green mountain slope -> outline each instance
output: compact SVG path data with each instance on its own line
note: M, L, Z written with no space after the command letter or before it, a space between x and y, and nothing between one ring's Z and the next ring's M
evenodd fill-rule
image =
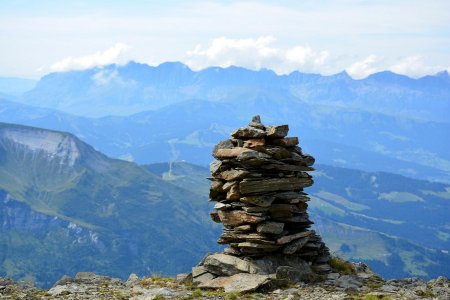
M316 223L314 226L334 253L352 260L368 262L377 272L388 278L415 276L427 278L450 274L450 220L448 216L450 209L450 186L443 184L417 180L388 173L366 172L322 165L318 165L313 175L316 183L305 191L310 194L312 199L309 203L311 219ZM208 190L208 182L205 178L210 175L208 169L184 163L172 163L173 184L184 186L186 180L192 181L189 186L198 186L206 194ZM146 168L163 177L168 175L169 164L150 164Z
M42 285L49 285L66 273L73 273L83 270L104 273L124 278L132 272L147 274L154 272L169 274L186 271L201 258L204 253L216 249L215 241L216 236L206 212L210 209L206 199L188 190L180 188L154 175L133 163L108 158L70 134L22 126L0 123L0 224L7 224L1 227L0 248L0 275L16 278L32 278Z

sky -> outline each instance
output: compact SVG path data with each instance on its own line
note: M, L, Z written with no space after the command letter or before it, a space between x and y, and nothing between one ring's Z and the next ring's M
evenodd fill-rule
M296 71L329 75L345 71L355 78L362 78L379 71L388 70L413 77L418 77L450 69L450 1L446 0L389 0L351 0L333 1L329 0L265 1L208 1L80 0L75 1L39 0L0 0L0 76L38 78L48 73L72 70L78 70L115 63L123 64L131 60L154 65L167 61L181 61L194 70L215 66L225 67L235 65L257 70L263 68L271 69L281 75Z

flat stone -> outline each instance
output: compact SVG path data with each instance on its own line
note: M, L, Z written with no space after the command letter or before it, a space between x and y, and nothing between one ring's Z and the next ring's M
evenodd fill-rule
M232 211L218 211L218 214L221 222L226 225L233 226L237 226L247 224L254 224L262 222L267 219L264 217L252 216L243 211L239 210L234 210Z
M279 193L275 194L275 198L278 200L287 201L294 199L305 197L307 198L307 195L303 193L295 192L281 192L283 193Z
M284 223L274 222L266 222L259 224L257 227L257 232L262 233L275 234L279 234L283 232L284 227Z
M293 147L298 145L299 143L299 141L297 137L287 137L283 139L276 139L272 140L272 143L275 145L287 147Z
M234 247L228 247L223 250L223 252L226 254L232 255L234 256L243 254L236 248Z
M303 154L303 158L306 163L307 166L312 166L315 162L315 158L312 156L308 154Z
M252 180L250 181L246 179L240 182L240 190L241 194L246 194L266 192L284 191L288 191L297 190L310 186L313 182L311 178L297 178L279 178L256 180Z
M362 286L362 281L357 278L357 277L349 275L343 275L335 281L336 285L343 288L346 291L358 291L361 286Z
M228 149L218 149L213 156L219 159L228 158L233 158L237 157L245 152L249 151L253 151L251 150L246 148L240 147L234 147L236 148Z
M278 239L277 240L277 244L281 245L286 244L294 240L312 235L315 232L313 231L305 231L303 232L298 233L291 235L285 236Z
M276 274L276 278L279 279L284 279L294 283L299 282L308 282L312 279L313 275L313 273L311 269L307 263L306 262L301 266L295 268L288 266L281 266L277 268Z
M53 286L54 287L60 285L66 285L66 284L74 282L74 278L71 277L67 275L63 275Z
M263 130L258 128L252 127L242 127L232 132L232 137L237 138L262 138L266 136L266 132Z
M255 267L256 270L258 270L258 274L269 274L276 273L277 268L281 266L289 266L295 268L304 268L305 264L307 265L308 263L297 255L286 255L278 253L273 253L253 260L252 263Z
M177 282L184 283L189 282L193 280L192 273L181 273L176 275L176 280Z
M257 151L245 148L242 148L247 150L242 152L236 156L239 161L256 160L269 159L272 157L270 155Z
M208 272L204 273L203 274L193 278L193 283L197 283L201 285L202 284L214 279L214 278L218 277L213 274Z
M255 206L251 207L245 206L242 208L245 212L250 213L266 213L269 209L269 207L263 207Z
M227 276L236 274L241 273L250 273L254 269L249 261L244 260L234 256L221 253L216 253L208 256L204 259L202 266L209 272L220 276L227 275Z
M208 272L203 266L197 266L192 268L192 274L193 278L195 278Z
M234 230L237 231L241 232L245 232L253 230L253 226L251 225L242 225L234 227Z
M279 159L290 158L292 153L283 147L277 146L267 146L265 149L267 154L268 154L275 159Z
M244 141L243 147L248 148L253 148L257 146L264 146L266 143L264 138L259 138L261 139L251 139Z
M303 214L298 214L291 217L282 219L285 223L298 223L313 224L313 222L309 220L309 218L307 214L305 213L301 213Z
M218 172L223 169L224 169L225 165L222 161L215 159L210 164L210 170L211 174L215 175Z
M254 291L268 283L272 280L269 275L247 274L240 273L242 274L236 274L232 276L224 277L219 277L209 281L203 283L198 286L200 288L207 288L216 289L223 288L225 292L249 292Z
M262 207L270 207L272 203L275 199L275 197L271 196L248 196L240 198L240 201L244 203L251 204Z
M219 210L226 210L231 208L231 205L229 204L220 203L217 203L214 205L214 209Z
M293 254L298 251L308 243L309 237L303 237L305 238L300 238L295 240L291 242L285 246L284 247L282 251L285 254L289 255Z
M228 232L224 232L221 236L218 241L219 244L223 244L236 243L248 241L252 241L257 242L263 244L275 244L275 241L271 241L266 239L266 237L257 233L244 233Z
M300 172L304 171L305 172L314 170L312 168L305 166L300 166L288 164L280 162L274 163L271 161L273 163L269 163L261 164L261 169L268 170L287 171L296 172Z
M219 177L227 181L231 181L240 180L246 177L251 173L245 170L240 170L232 169L230 170L224 171L219 173L218 176Z
M229 139L225 140L223 140L218 143L214 148L212 153L214 157L215 155L216 157L218 149L230 149L234 148L234 146L233 142Z
M280 247L280 246L272 244L267 244L252 242L242 242L237 244L237 247L244 249L259 249L269 251L275 251L281 248Z
M289 126L287 125L279 125L277 126L266 126L266 133L268 138L283 138L287 136L289 130Z

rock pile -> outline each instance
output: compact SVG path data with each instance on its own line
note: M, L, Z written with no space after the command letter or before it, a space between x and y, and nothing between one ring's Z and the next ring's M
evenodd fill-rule
M219 142L213 150L213 155L216 159L211 164L212 182L210 192L210 201L216 201L215 210L211 215L213 221L223 223L224 229L218 243L231 245L222 252L207 256L193 271L194 280L206 286L213 285L210 281L217 277L230 276L245 273L262 275L269 274L278 278L294 277L298 280L306 280L311 273L322 274L329 272L329 251L319 236L309 226L314 223L309 220L307 212L309 197L302 190L314 183L308 172L313 170L312 166L315 160L312 156L302 153L297 137L287 137L289 125L271 126L263 126L259 116L255 116L248 126L237 129L232 134L232 138ZM224 281L220 278L215 281Z

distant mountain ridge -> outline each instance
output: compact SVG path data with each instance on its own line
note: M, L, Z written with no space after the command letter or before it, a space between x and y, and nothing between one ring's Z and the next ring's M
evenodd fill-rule
M354 80L345 72L329 76L303 73L296 71L288 75L278 75L273 71L265 69L255 71L233 66L227 68L211 67L195 72L180 62L167 62L154 67L134 62L130 62L123 66L112 65L80 71L73 71L58 73L52 73L41 78L36 87L19 99L23 103L56 109L82 116L99 117L110 115L126 115L159 108L190 99L202 99L210 101L243 101L259 97L278 95L279 98L292 98L304 102L319 104L341 104L351 107L384 113L401 114L436 121L449 121L443 111L449 111L450 106L447 96L450 91L450 77L446 71L437 74L416 79L386 71L373 74L364 79Z
M289 123L292 132L301 137L305 150L316 154L320 163L372 171L388 171L418 178L450 182L450 141L447 137L450 127L449 123L415 120L415 119L325 105L315 105L287 98L281 99L275 98L260 98L239 102L217 102L201 100L190 100L168 106L155 111L149 111L125 117L107 117L96 119L75 116L54 110L29 106L0 99L0 120L71 132L89 143L109 156L130 159L142 164L173 160L183 160L202 165L209 163L210 148L228 135L230 130L246 123L249 115L259 112L267 123Z

